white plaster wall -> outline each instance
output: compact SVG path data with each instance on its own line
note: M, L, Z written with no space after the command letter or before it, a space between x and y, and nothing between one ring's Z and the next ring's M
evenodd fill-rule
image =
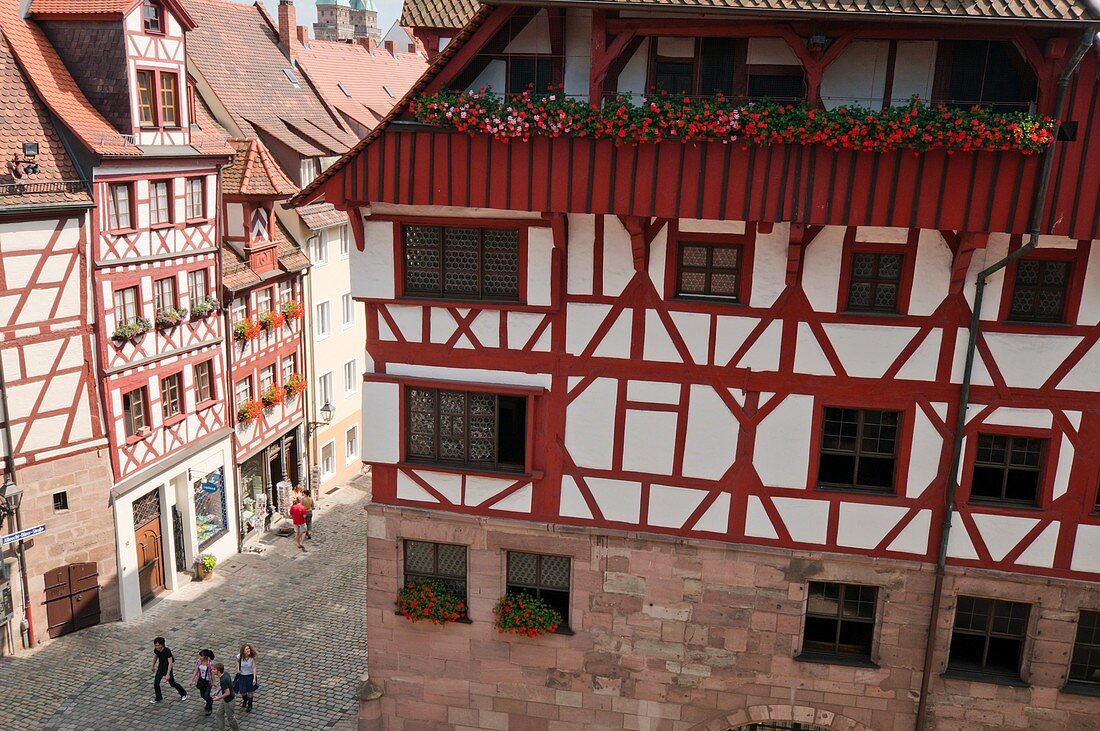
M595 225L595 217L591 215L570 215L568 219L568 244L566 248L567 266L567 290L569 294L590 295L593 291L593 281Z
M241 237L245 236L244 220L244 204L231 202L226 204L225 226L227 235L234 237Z
M835 374L819 343L815 334L807 323L799 322L797 330L794 368L795 372L817 375L831 376Z
M948 295L952 262L952 254L939 232L931 230L922 230L919 235L908 314L916 316L930 316Z
M580 303L569 303L566 307L566 352L571 355L578 355L584 351L591 341L600 324L611 310L611 305Z
M784 401L758 425L754 455L754 465L764 485L774 487L805 489L807 485L809 450L814 401L812 396L793 394L786 397Z
M353 241L351 245L350 277L351 283L351 293L356 297L393 299L396 295L395 290L394 224L390 222L371 221L368 217L364 225L364 249L361 253ZM333 254L330 249L330 260Z
M668 227L664 226L654 237L649 246L649 253L648 274L655 289L661 298L669 298L673 293L666 292L666 283L665 276L666 258L668 254Z
M603 295L608 296L619 296L633 277L635 273L630 235L617 216L604 216L603 272Z
M400 457L399 431L397 427L400 423L400 390L398 384L375 381L365 381L362 388L362 458L364 462L374 462L391 464L399 462Z
M789 223L777 223L770 234L757 233L753 254L752 287L750 298L750 306L765 308L773 304L786 287L787 250L789 241Z
M847 374L854 377L881 378L900 354L918 332L918 328L844 324L825 324L823 327Z
M386 372L393 375L455 382L456 388L460 388L463 383L475 382L505 385L541 387L546 389L550 387L551 375L543 373L526 373L514 371L501 371L497 370L457 368L399 363L388 363Z
M788 498L775 497L772 501L792 539L797 542L819 544L826 543L829 512L829 505L827 501L796 498Z
M602 478L588 477L586 482L601 512L606 520L638 524L640 516L641 485L637 482Z
M985 333L984 338L1008 387L1039 388L1083 339L1079 336L1038 335L1009 333Z
M481 72L466 89L475 91L481 89L491 90L499 94L503 94L506 90L507 66L504 60L497 59L489 62Z
M944 447L944 440L922 409L918 408L915 411L913 435L906 487L906 498L917 498L928 488L937 475L941 454Z
M680 218L678 222L679 232L714 233L736 235L741 235L745 233L745 222L733 220L725 221L710 219L700 219Z
M1084 279L1081 304L1078 317L1078 324L1092 326L1100 324L1100 241L1094 241L1091 248Z
M709 358L711 316L703 313L683 312L671 312L670 316L677 331L687 347L693 362L702 365L708 364Z
M663 475L672 475L676 440L677 415L671 412L627 409L624 430L623 470Z
M732 466L736 453L739 424L728 407L710 386L694 384L690 389L687 427L683 460L683 475L689 477L717 480Z
M874 549L909 510L905 506L879 505L864 503L840 503L837 539L837 545L857 548Z
M1071 570L1100 573L1100 525L1078 525L1071 565Z
M566 415L565 445L576 465L600 469L612 469L612 436L614 431L617 396L617 383L614 379L597 378L568 405Z
M565 21L565 55L564 78L565 94L587 98L589 91L589 76L591 61L591 11L585 8L567 9Z
M804 252L802 287L813 309L818 312L836 312L845 228L836 226L825 226Z
M748 39L747 62L752 65L786 65L801 66L800 62L788 44L782 38L772 38L754 37Z
M509 54L547 54L551 52L550 44L548 15L546 10L540 10L506 47L504 53Z
M552 271L551 262L554 245L552 232L550 228L531 227L528 232L527 271L527 301L528 305L549 306L551 302Z
M937 48L937 41L898 41L893 84L891 97L895 105L905 104L913 96L917 96L926 101L931 99L935 72L935 63Z
M875 108L881 107L886 79L886 69L889 41L855 41L847 47L825 71L821 83L822 102L828 110L844 105L856 105Z
M650 40L646 39L640 45L637 51L625 65L619 76L617 90L621 94L641 95L645 94L648 71L649 48Z
M686 521L706 496L707 491L655 484L650 486L649 499L649 509L647 519L649 525L662 527L679 528L683 526Z

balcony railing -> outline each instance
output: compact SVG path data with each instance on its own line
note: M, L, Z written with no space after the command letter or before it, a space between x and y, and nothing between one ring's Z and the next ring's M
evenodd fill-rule
M84 182L78 180L74 181L39 181L12 183L0 185L0 196L21 196L35 194L62 193L78 194L85 190Z

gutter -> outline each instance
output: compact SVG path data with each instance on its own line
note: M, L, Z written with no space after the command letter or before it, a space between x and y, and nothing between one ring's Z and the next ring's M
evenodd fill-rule
M54 213L65 213L87 209L94 208L95 204L91 201L80 201L82 202L47 204L21 204L6 206L0 206L0 216L29 213L43 215Z
M999 271L1037 246L1053 164L1056 142L1045 151L1039 185L1033 198L1028 242L977 274L974 301L969 329L969 335L952 447L940 541L935 570L935 579L924 658L922 677L915 726L916 731L923 731L926 726L930 680L934 662L934 653L938 638L938 619L941 609L949 540L958 482L958 474L962 457L962 446L977 344L984 291L988 277ZM1084 55L1092 46L1099 27L1091 26L1084 33L1078 46L1059 77L1053 117L1058 120L1062 116L1068 82ZM1091 10L1096 10L1097 0L1088 0Z

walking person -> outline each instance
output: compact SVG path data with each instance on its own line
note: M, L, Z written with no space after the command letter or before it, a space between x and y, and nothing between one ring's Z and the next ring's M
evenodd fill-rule
M233 731L240 731L240 727L235 718L233 704L234 696L232 682L226 672L223 663L214 663L213 669L214 687L215 691L213 697L217 710L215 716L215 728L219 731L225 731L226 725Z
M155 637L154 642L154 651L155 659L153 668L155 676L154 681L155 698L149 703L160 703L163 699L161 689L161 681L166 678L169 684L179 693L181 700L186 699L188 694L182 686L175 681L173 673L174 657L170 649L165 646L165 637Z
M297 547L302 551L306 550L303 544L303 539L306 532L306 510L302 503L301 498L295 498L294 502L290 509L290 514L294 528Z
M309 489L305 489L302 500L302 504L306 511L305 526L305 539L312 539L311 533L312 529L313 515L316 504Z
M249 714L253 709L253 695L258 686L258 667L256 654L253 647L249 644L242 644L237 660L238 666L238 672L235 680L237 691L242 695L242 708Z
M210 649L204 649L199 651L199 657L195 664L195 669L193 677L193 685L199 690L200 696L205 702L205 715L211 715L213 706L212 687L213 678L212 677L214 654Z

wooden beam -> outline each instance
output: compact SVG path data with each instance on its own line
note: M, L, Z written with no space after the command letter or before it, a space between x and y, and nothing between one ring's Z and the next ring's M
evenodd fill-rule
M957 236L958 245L953 258L949 294L961 294L965 288L967 275L974 253L980 249L985 249L988 242L989 233L962 232Z
M627 19L608 19L604 30L611 35L627 32L645 36L747 37L781 37L784 30L793 27L787 23L765 22L747 22L742 19L727 22L672 19L668 18L658 20L631 18ZM948 26L906 23L901 25L847 24L813 25L822 33L833 38L848 35L858 39L939 40L945 39L970 40L978 38L985 40L1014 40L1017 30L996 26Z
M589 95L589 101L594 106L600 106L609 74L615 64L631 45L635 37L634 31L624 31L609 38L606 28L607 19L605 11L593 11L592 36ZM637 43L632 47L637 49Z
M515 12L516 6L498 6L489 14L478 28L465 42L455 55L426 86L422 93L429 95L443 90L466 69L507 24Z

